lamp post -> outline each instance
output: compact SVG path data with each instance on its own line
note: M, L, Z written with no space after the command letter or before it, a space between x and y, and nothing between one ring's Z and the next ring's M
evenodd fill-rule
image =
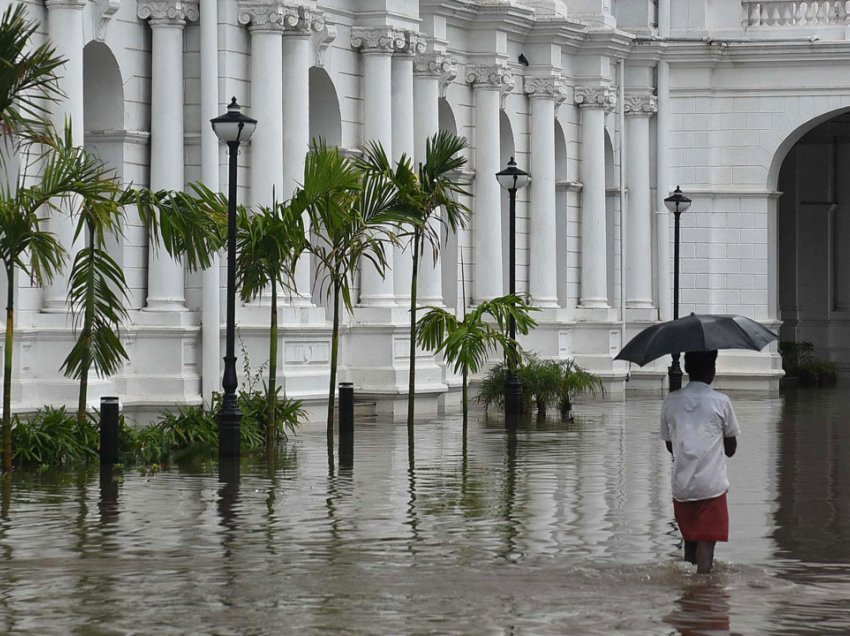
M683 195L678 185L673 194L664 199L665 206L674 216L674 270L673 293L673 320L679 319L679 261L680 231L680 215L689 209L692 201ZM672 358L672 363L668 370L668 384L670 392L681 388L683 375L680 364L680 353L673 353Z
M495 175L500 185L509 195L509 294L515 294L516 261L515 257L516 223L516 192L526 185L529 177L528 173L518 168L515 159L511 157L506 168ZM512 351L508 358L508 370L506 378L505 395L505 408L506 420L512 423L522 411L522 387L515 367L516 327L515 317L511 315L509 322L509 333Z
M226 335L226 348L222 386L224 393L218 420L219 426L219 459L238 458L240 454L241 439L240 426L242 414L239 409L236 395L237 381L234 347L235 327L236 213L237 179L237 159L239 145L250 140L258 121L241 113L240 107L233 96L226 113L210 120L214 131L219 140L227 144L229 156L228 204L227 257Z

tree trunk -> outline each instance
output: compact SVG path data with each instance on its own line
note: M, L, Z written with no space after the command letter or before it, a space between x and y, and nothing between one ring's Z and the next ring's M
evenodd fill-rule
M93 285L94 281L91 277L88 282L89 289L87 290L86 303L84 311L83 330L81 338L88 343L85 349L83 364L81 370L78 400L77 420L81 424L85 422L87 411L87 399L88 377L91 365L91 343L94 314L93 299L94 292ZM89 234L89 241L87 249L91 250L91 257L94 258L94 227L90 222L88 226ZM95 270L93 261L90 266Z
M14 272L13 265L7 265L6 273L7 277L7 301L6 328L4 348L4 381L3 404L3 471L10 474L12 467L11 405L11 393L13 349L14 301Z
M466 435L468 422L468 405L467 401L468 383L468 372L466 368L464 368L462 374L462 411L463 431L464 439L466 439Z
M418 279L418 268L420 252L420 230L414 230L411 287L410 321L409 370L407 423L409 436L411 439L414 425L415 399L416 333L417 277Z
M330 373L330 378L327 423L327 440L329 453L332 453L333 445L334 416L336 375L337 369L339 342L339 317L340 287L338 283L334 283L333 296L333 320L331 350Z
M272 453L276 443L277 434L276 429L276 385L278 342L278 320L277 297L277 282L272 278L271 289L271 306L270 329L269 358L269 378L267 386L267 417L266 442L267 452Z

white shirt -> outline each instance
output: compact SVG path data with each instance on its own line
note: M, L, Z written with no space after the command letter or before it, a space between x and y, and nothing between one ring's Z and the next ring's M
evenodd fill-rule
M691 381L683 389L669 393L665 399L661 416L661 436L664 441L672 443L674 463L672 474L672 497L678 501L692 501L712 498L724 494L729 487L723 441L723 437L736 437L741 433L729 398L702 382Z

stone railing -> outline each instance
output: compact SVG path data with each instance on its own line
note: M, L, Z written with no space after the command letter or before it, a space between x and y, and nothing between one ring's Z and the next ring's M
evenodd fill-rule
M844 25L850 23L848 19L850 15L850 1L841 0L801 1L773 0L760 1L762 2L748 1L742 2L744 14L743 24L744 28Z

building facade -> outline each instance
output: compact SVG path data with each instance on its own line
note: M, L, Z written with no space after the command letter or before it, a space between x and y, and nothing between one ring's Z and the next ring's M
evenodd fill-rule
M367 141L379 140L392 156L423 157L426 137L442 129L467 137L470 226L446 239L440 258L424 265L420 274L420 301L461 310L507 290L507 197L493 176L512 158L532 175L529 186L518 193L517 286L539 309L538 326L521 344L546 358L569 358L603 376L608 390L664 387L666 360L637 370L612 359L625 341L652 322L672 318L673 222L662 201L678 184L694 203L681 220L681 313L741 313L781 331L783 339L811 340L819 352L850 370L850 256L839 248L850 235L848 187L839 176L850 162L850 16L845 2L643 0L38 0L27 7L67 62L61 81L67 99L55 109L57 123L70 117L77 141L93 149L129 183L176 190L200 180L213 189L225 189L227 157L208 124L234 96L260 123L239 157L240 199L254 206L291 193L300 179L309 142L317 136L352 153ZM113 248L133 289L127 304L132 318L121 333L131 359L116 377L92 379L92 394L116 394L138 412L208 398L220 385L224 274L220 266L195 274L146 244L141 228L131 224ZM357 307L344 326L340 376L392 412L406 398L410 253L396 248L385 279L365 265L358 280ZM18 280L14 402L23 408L76 399L76 386L57 371L73 339L65 302L67 274L43 289ZM298 274L298 292L281 303L280 381L289 395L317 404L326 396L331 331L324 300L314 284L313 264L305 257ZM782 372L775 344L763 352L729 352L720 357L720 386L775 390ZM441 361L422 351L417 360L418 391L427 412L456 399L459 381ZM237 323L245 357L254 370L265 360L268 300L238 307ZM73 250L68 221L56 218L50 228Z

